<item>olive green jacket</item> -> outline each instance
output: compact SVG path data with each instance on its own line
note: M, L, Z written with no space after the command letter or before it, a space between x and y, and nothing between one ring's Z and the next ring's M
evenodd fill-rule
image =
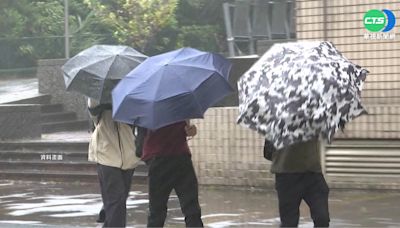
M297 143L279 150L273 151L272 156L271 173L291 173L314 172L322 172L321 163L321 159L319 147L319 144L317 140L313 140L307 142Z

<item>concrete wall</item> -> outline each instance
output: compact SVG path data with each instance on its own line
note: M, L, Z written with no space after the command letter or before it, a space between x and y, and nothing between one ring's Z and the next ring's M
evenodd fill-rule
M31 138L40 138L41 136L40 113L40 109L39 105L17 104L19 105L0 105L0 140L12 139Z
M50 60L39 60L38 63L37 76L39 83L39 93L50 94L52 97L51 103L59 103L63 104L66 110L76 112L78 118L83 120L88 118L86 100L84 96L78 93L74 92L67 92L65 89L65 85L61 69L61 66L67 61L64 59L52 59Z

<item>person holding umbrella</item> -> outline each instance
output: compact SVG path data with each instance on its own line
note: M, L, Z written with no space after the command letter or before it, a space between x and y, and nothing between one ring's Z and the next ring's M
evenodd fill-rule
M89 153L88 160L97 163L97 170L103 203L102 211L104 214L104 227L126 227L126 201L129 195L132 177L135 169L139 163L140 159L136 156L133 131L131 126L126 124L113 121L111 111L111 104L100 104L94 100L89 98L88 101L89 112L95 125L95 129L92 135L89 146Z
M344 129L346 123L366 113L365 109L361 102L361 93L368 71L348 59L337 49L333 43L326 41L297 41L299 42L279 43L274 44L238 81L239 105L239 114L237 122L242 125L256 131L266 138L264 152L266 158L272 161L271 172L276 174L276 188L278 195L281 226L286 227L297 226L299 218L299 206L302 200L306 201L310 208L312 218L315 226L324 227L329 226L328 196L329 190L321 170L318 140L321 139L329 143L332 141L336 132Z
M189 121L182 121L161 128L154 131L149 130L144 142L142 160L145 161L149 168L148 175L149 179L149 204L148 227L163 227L167 213L167 206L169 195L174 189L180 201L181 209L185 217L185 223L187 227L203 227L203 223L201 219L201 210L198 198L198 184L196 175L192 163L190 150L187 143L187 137L192 137L197 134L197 130L196 126L189 123Z
M231 63L221 55L201 51L191 48L183 48L177 50L150 57L127 75L112 91L113 111L113 118L118 121L136 125L147 129L147 134L144 142L142 159L149 165L148 177L149 183L149 206L148 227L163 227L167 212L167 204L170 193L174 189L179 198L182 211L185 217L186 227L204 227L201 218L201 211L198 199L198 184L191 158L191 153L187 143L187 137L196 136L197 128L186 120L197 118L203 118L205 112L208 108L233 91L228 81Z
M97 168L103 202L103 208L100 213L99 218L100 222L105 211L105 216L104 227L125 227L126 223L126 202L129 192L134 169L140 160L135 154L134 136L131 125L123 123L115 122L112 118L111 91L118 82L129 72L148 57L128 46L114 45L95 45L82 51L67 61L62 67L64 81L67 91L74 91L89 97L88 102L89 111L94 123L95 127L90 140L88 161L97 162Z
M318 140L314 139L309 141L297 143L279 150L276 150L270 141L265 140L264 151L264 157L272 162L270 171L275 174L275 186L278 196L280 220L281 220L281 227L298 227L300 214L299 209L302 199L306 202L309 207L312 219L314 223L314 227L329 227L330 220L328 202L329 188L322 173Z

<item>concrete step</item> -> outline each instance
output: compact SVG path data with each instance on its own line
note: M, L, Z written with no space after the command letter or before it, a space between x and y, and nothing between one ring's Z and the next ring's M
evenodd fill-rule
M40 151L0 151L0 160L3 161L38 161L45 160L47 159L46 155L48 156L52 156L52 159L55 155L56 156L55 160L57 160L58 156L61 155L62 160L65 160L70 162L81 161L87 161L88 156L88 152L76 152L72 151L68 152L62 151L56 153L52 152L52 153L48 152L44 153Z
M98 181L97 177L96 164L88 161L88 139L80 138L87 135L80 132L73 134L80 139L73 140L70 133L66 134L64 139L63 134L59 135L53 135L54 138L49 137L41 140L34 140L4 141L0 142L0 178L4 179L21 180L64 181L76 181L87 182ZM134 182L146 184L147 176L147 166L142 161L139 166L135 169ZM63 138L59 140L57 138Z
M85 173L96 173L96 164L91 162L73 161L60 161L46 160L42 161L0 161L0 172L6 170L27 170L46 171L50 172L57 171L64 172L77 171Z
M49 152L50 153L71 152L80 152L87 153L88 149L89 141L74 141L76 142L68 141L65 142L61 141L9 141L7 142L0 142L0 151L13 151L30 152L32 151L41 153L45 153Z
M8 102L8 104L50 104L51 99L51 95L45 94L39 94L37 95L21 99L16 101Z
M23 180L46 181L59 181L66 182L64 181L81 182L98 182L97 172L91 172L71 171L67 172L63 171L50 171L52 172L47 171L27 170L2 170L0 173L0 179L5 180ZM132 179L133 183L138 184L147 184L147 174L145 173L135 172Z
M135 168L135 172L142 173L146 174L147 176L148 170L148 166L143 162L142 162Z
M67 121L57 122L43 123L42 126L42 133L48 133L64 131L70 131L85 130L89 129L89 121L87 120L76 120L74 121Z
M61 171L65 172L74 171L78 171L86 173L87 172L96 172L96 163L90 162L83 160L84 161L58 160L30 160L32 161L24 160L5 160L1 159L0 162L0 171L7 170L26 170L49 171ZM147 166L141 163L135 170L136 172L143 173L147 173Z
M48 162L46 163L53 162L61 162L69 164L81 163L85 165L87 163L94 164L88 161L88 156L87 152L61 152L53 153L55 152L50 153L50 152L43 153L39 151L0 151L0 164L9 163L11 164L28 162L26 164L34 162L39 163ZM147 173L147 166L144 162L140 162L136 170L142 172Z
M58 122L65 121L72 121L77 119L77 116L75 112L69 112L65 111L67 112L61 112L43 113L41 116L41 122L44 123Z
M62 104L45 104L41 105L41 110L42 114L45 113L49 113L60 112L64 111L64 108Z

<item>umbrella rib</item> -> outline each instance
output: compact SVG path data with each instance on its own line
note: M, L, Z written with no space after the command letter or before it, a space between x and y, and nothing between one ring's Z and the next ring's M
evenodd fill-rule
M201 66L196 66L185 64L177 63L173 63L168 65L175 66L188 67L204 70L209 70L214 72L218 72L216 70L208 67L203 66L205 65ZM218 74L220 74L219 72Z
M92 66L94 64L96 64L103 61L107 60L110 56L105 56L100 59L102 60L95 60L97 59L91 60L95 62L88 62L88 64L80 67L83 68L84 68ZM93 56L89 55L83 55L86 56L90 59L93 59ZM95 56L98 57L100 56Z
M113 56L108 56L108 57L96 62L81 68L81 70L83 70L88 73L93 74L95 74L88 71L87 72L88 67L89 69L92 67L93 67L94 64L99 64L103 62L105 62L111 58L109 57L113 58L111 57ZM102 79L105 79L107 75L107 73L104 78ZM108 72L109 70L109 66L107 71ZM103 76L102 74L101 76Z
M178 61L178 62L183 61L187 61L189 59L197 57L204 54L208 54L207 53L201 52L201 53L191 56L189 56ZM177 52L175 56L168 62L168 64L172 64L170 63L172 62L186 49L188 48L183 48L178 52Z
M116 58L116 54L115 56L112 56L112 58L110 66L107 67L107 68L106 74L105 79L109 73L111 69L111 68L115 62Z

